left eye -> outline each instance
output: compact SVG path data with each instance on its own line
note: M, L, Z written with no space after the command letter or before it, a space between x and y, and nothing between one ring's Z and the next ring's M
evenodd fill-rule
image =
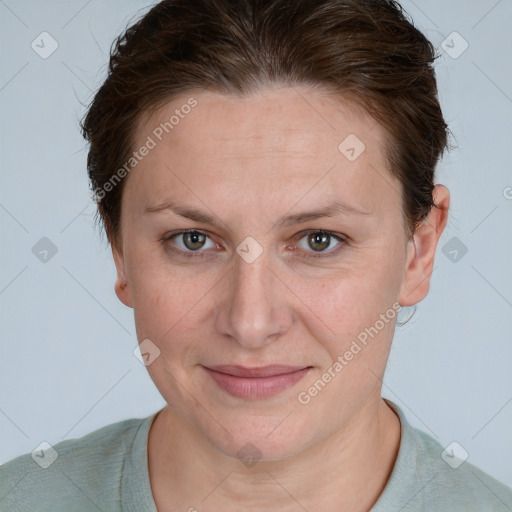
M337 244L333 246L336 247L342 242L343 242L343 238L332 233L324 231L311 231L302 237L299 242L305 240L306 246L299 244L297 245L308 252L324 253L329 252L333 249L332 244L335 240ZM326 249L330 249L329 251Z
M171 240L181 240L181 246L180 243L175 242L178 247L183 250L189 252L196 252L204 248L210 248L215 247L215 245L209 238L205 233L198 231L189 231L177 233L168 238ZM207 240L209 240L211 245L210 247L206 245Z

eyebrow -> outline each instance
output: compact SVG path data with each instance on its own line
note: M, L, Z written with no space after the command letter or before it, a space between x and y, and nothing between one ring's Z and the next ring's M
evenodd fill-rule
M287 227L303 223L309 221L321 218L328 217L355 215L363 216L370 215L371 212L360 209L341 201L334 201L321 209L292 214L288 214L280 218L273 224L272 229L279 227ZM169 210L180 216L190 219L196 222L210 225L217 228L222 228L222 223L214 216L206 212L185 205L181 205L174 201L168 201L159 205L146 207L143 213L161 213Z

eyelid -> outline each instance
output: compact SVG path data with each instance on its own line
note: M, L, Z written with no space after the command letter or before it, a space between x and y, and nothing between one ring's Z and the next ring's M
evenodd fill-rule
M334 232L328 230L320 229L310 229L305 231L298 233L294 239L298 241L302 240L305 237L312 233L317 233L329 235L330 237L335 239L339 242L334 248L324 251L304 251L308 254L303 258L315 258L330 257L336 254L341 248L348 240L347 236L343 234Z
M346 235L322 229L310 229L297 233L294 237L294 243L301 240L305 237L312 233L319 233L328 235L340 242L335 247L326 251L321 251L317 252L313 251L304 251L309 254L303 258L314 258L331 256L339 251L341 246L347 242L348 238ZM189 233L198 233L204 235L218 246L221 244L213 239L211 235L207 231L199 229L188 229L167 233L162 237L161 241L166 242L170 241L179 236ZM171 248L172 251L177 253L186 257L205 257L209 256L209 252L205 250L200 250L195 251L189 250L186 251L179 248Z
M180 235L184 235L188 233L198 233L205 236L213 243L218 246L220 245L217 241L213 240L212 236L206 231L199 229L187 229L178 231L175 232L167 233L162 237L161 241L165 243L165 242L169 242ZM209 252L205 250L198 250L194 251L190 250L184 250L180 248L169 248L174 252L180 255L187 257L206 257L210 256Z

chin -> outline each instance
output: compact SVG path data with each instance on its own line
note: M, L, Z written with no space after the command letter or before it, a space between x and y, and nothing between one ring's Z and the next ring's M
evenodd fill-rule
M290 425L281 418L277 421L273 418L253 418L244 420L242 416L236 422L224 423L226 430L218 426L210 426L213 430L203 431L203 434L216 449L229 457L238 459L248 467L252 467L257 461L277 461L289 458L299 453L307 447L309 441L302 430L298 426L295 420L292 431L290 431ZM227 434L226 429L231 435Z

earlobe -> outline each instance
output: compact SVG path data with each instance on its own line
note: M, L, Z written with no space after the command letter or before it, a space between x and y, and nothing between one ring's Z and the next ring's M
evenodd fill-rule
M127 277L125 263L123 254L119 251L116 248L112 247L112 251L117 273L115 285L115 290L116 294L121 302L128 307L133 307L133 303L131 293L131 291Z
M405 272L399 301L402 306L412 306L425 298L429 291L431 274L433 270L435 253L440 238L447 222L450 195L447 188L442 185L436 185L433 192L433 199L437 207L433 207L427 217L417 228L412 239L408 242Z

